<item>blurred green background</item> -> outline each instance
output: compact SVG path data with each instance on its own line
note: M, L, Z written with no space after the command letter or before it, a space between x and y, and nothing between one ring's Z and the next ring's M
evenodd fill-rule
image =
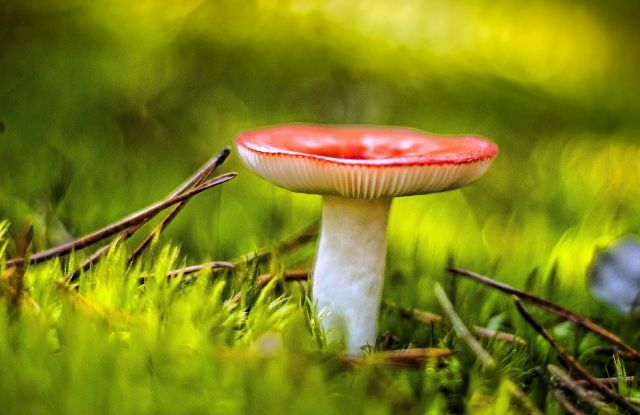
M638 172L640 119L640 44L637 40L638 2L558 1L347 1L157 1L4 0L0 7L0 217L10 219L14 235L26 221L35 223L36 248L44 248L85 233L162 198L244 129L287 122L356 123L410 126L436 133L473 133L489 137L500 145L501 154L491 170L479 183L461 191L396 200L390 224L389 274L424 274L441 269L449 253L460 264L517 278L535 268L548 271L555 262L567 283L581 284L594 249L624 234L640 231L640 176ZM245 170L234 153L221 171L239 170L239 178L196 198L163 237L181 245L191 261L231 258L277 239L319 217L318 196L295 195L268 184ZM431 279L407 282L406 296L420 292Z

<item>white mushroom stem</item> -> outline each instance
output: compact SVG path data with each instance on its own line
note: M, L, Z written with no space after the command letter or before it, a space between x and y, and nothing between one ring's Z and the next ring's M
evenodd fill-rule
M388 217L392 199L376 199L372 200L354 199L332 196L324 196L323 200L322 221L319 245L313 273L313 299L317 303L319 313L324 316L323 321L328 343L344 340L349 353L360 353L363 346L375 344L381 293L383 283L387 243L386 238Z

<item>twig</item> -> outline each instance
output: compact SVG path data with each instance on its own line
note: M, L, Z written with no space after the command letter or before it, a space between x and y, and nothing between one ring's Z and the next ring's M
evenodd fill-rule
M234 264L229 262L223 261L214 261L208 263L195 265L186 267L181 269L176 269L168 271L166 275L168 279L169 278L173 278L186 275L193 274L205 269L210 269L215 271L225 269L230 269L234 268ZM142 283L152 275L149 274L144 274L139 277L139 282Z
M616 377L607 377L605 378L596 378L598 381L603 383L608 384L612 387L619 384L619 379ZM635 377L633 376L626 376L624 379L627 384L631 384L635 381ZM577 380L576 382L583 385L588 383L587 381L583 380Z
M269 246L261 248L254 252L246 255L241 256L231 261L232 262L237 265L251 263L255 261L262 261L270 258L274 251L283 253L288 252L315 239L318 233L319 222L316 221L287 237L278 243L275 249Z
M180 275L187 275L195 273L205 269L219 270L220 269L229 269L234 268L234 264L226 261L214 261L208 263L190 266L180 269L172 270L168 271L167 276L168 278L176 277Z
M585 415L585 413L581 411L570 402L568 398L560 388L554 388L553 393L554 396L558 402L567 413L571 415Z
M599 392L606 397L614 401L622 407L636 414L640 414L640 409L600 382L584 367L573 357L567 353L563 346L559 344L551 334L536 321L533 317L526 309L522 301L517 296L512 297L518 311L529 324L554 348L565 365L578 373Z
M374 353L366 356L351 355L347 354L341 356L341 362L351 367L364 364L380 364L387 365L398 368L420 368L424 367L426 363L440 360L452 356L457 353L455 350L440 348L415 348L413 349L393 350Z
M24 257L12 259L6 262L7 266L22 264L26 262L34 264L59 256L65 255L75 250L81 249L94 244L102 240L133 226L141 223L145 223L156 215L161 211L173 205L189 198L203 191L228 181L237 176L237 173L231 172L214 178L197 187L192 189L173 198L167 199L152 205L125 218L113 224L92 233L76 240L35 254L29 257L27 262Z
M455 311L451 303L446 294L440 285L436 283L434 289L437 301L438 301L444 312L451 321L454 329L458 335L469 348L487 368L491 368L495 367L495 361L473 336Z
M382 307L388 310L398 312L402 317L412 319L426 325L439 324L442 318L441 316L436 314L421 310L413 308L402 307L393 303L382 301Z
M169 197L175 196L185 191L191 187L201 185L212 172L226 160L230 153L229 147L225 147L219 154L209 161L188 180L171 194ZM145 238L132 252L128 259L128 265L132 264L152 242L155 236L160 234L180 212L184 206L188 203L188 199L175 205L172 209L148 234Z
M167 198L172 198L179 195L192 187L202 184L207 177L219 166L224 162L230 153L230 149L226 146L221 152L208 161L193 175L170 194ZM66 278L68 282L73 282L79 277L80 273L87 270L98 262L115 244L119 244L130 237L142 227L145 223L141 223L133 226L122 232L117 238L98 250L82 263L80 267L68 274ZM134 251L129 260L129 264L145 249L147 245L153 238L154 232L160 233L177 214L188 201L188 199L175 205L167 216L162 220L161 224L156 227Z
M496 368L496 363L493 358L472 335L464 323L454 309L448 297L440 285L436 283L434 289L436 298L446 315L451 321L455 331L458 335L487 368ZM536 407L518 386L505 375L502 375L502 381L508 389L511 396L517 400L519 404L531 414L542 415L541 411Z
M586 402L600 411L610 413L614 411L603 401L603 397L600 393L586 389L575 380L566 372L560 368L554 365L548 365L547 369L551 376L556 379L557 386L567 389L574 393L578 398Z
M309 272L305 270L286 270L283 275L283 279L286 281L308 281L309 277ZM275 273L268 273L262 275L257 278L256 283L259 288L263 288L278 275Z
M640 358L640 353L634 348L626 343L620 338L594 322L552 302L532 294L520 290L487 277L468 270L454 267L449 267L447 270L455 274L464 276L509 294L518 296L521 300L526 301L549 311L575 323L595 333L613 343L622 347L632 354L636 359Z

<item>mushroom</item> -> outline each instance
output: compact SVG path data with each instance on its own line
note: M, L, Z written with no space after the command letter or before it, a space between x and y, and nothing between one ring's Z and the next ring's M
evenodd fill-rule
M447 137L430 135L413 129L363 126L328 126L294 124L263 128L241 133L236 141L240 157L249 168L268 181L291 191L323 195L320 238L312 276L312 295L320 313L327 313L322 322L328 342L345 341L348 352L357 353L365 346L375 344L379 307L385 267L387 225L392 197L432 193L461 187L478 179L489 167L499 150L493 142L476 136Z

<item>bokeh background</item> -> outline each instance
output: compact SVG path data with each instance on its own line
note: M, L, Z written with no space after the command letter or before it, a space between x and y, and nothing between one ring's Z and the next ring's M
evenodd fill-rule
M402 1L157 1L3 0L0 6L0 217L10 219L14 235L26 221L35 223L36 248L44 248L83 234L164 197L224 145L232 146L238 131L285 122L356 123L409 126L435 133L472 133L487 136L500 145L501 154L491 170L479 183L460 191L396 200L390 224L389 281L405 282L406 290L394 290L392 296L415 296L430 291L430 278L413 279L441 269L450 254L462 265L495 272L507 279L519 279L535 269L546 274L554 267L566 285L582 285L594 251L623 235L640 231L640 87L637 21L640 3L633 1ZM239 170L238 179L195 198L162 238L180 245L188 262L230 258L272 242L320 217L319 196L295 195L267 184L244 168L234 152L222 170Z

